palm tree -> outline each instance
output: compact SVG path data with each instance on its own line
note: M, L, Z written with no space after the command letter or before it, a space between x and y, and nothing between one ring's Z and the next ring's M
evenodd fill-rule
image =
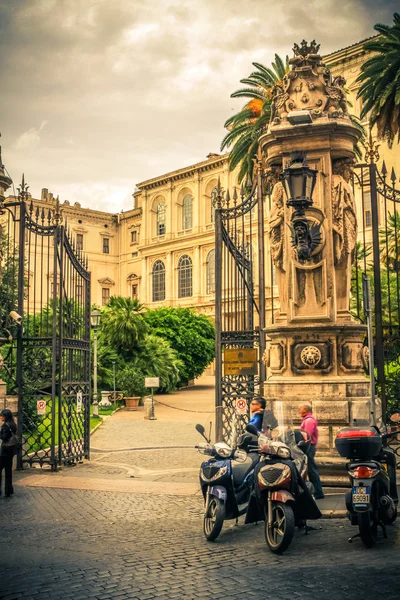
M240 165L238 180L242 181L253 174L254 162L258 147L258 141L261 134L270 121L273 92L275 85L281 84L284 76L289 70L289 59L287 55L285 62L275 53L275 60L270 69L259 63L252 63L256 70L247 78L241 80L241 83L251 87L242 88L231 94L231 98L246 98L250 99L241 110L226 121L224 126L229 130L228 134L224 137L221 143L221 152L232 147L229 158L229 166L231 171Z
M281 85L284 77L290 68L288 55L284 61L275 53L275 60L270 69L259 63L252 63L256 70L247 78L240 81L250 87L242 88L231 94L232 98L246 97L250 99L240 111L228 119L224 125L229 131L221 142L221 152L232 147L229 157L229 167L231 171L240 165L238 178L239 182L252 177L254 162L257 153L259 137L263 133L271 118L271 108L275 85ZM362 151L361 146L366 138L366 132L359 119L354 115L349 115L353 124L361 133L360 143L355 146L355 153L358 158L362 158Z
M361 114L362 118L369 113L370 127L377 125L378 137L387 141L390 147L396 136L400 142L400 14L395 13L393 17L394 25L390 26L379 24L375 25L375 29L380 35L364 44L364 49L375 54L364 63L357 81L362 83L357 96L362 98L363 106Z
M111 297L108 303L104 308L100 331L102 338L117 350L129 351L138 346L138 345L147 333L148 327L141 313L145 310L143 304L140 303L137 298L132 299L125 297Z
M161 338L155 335L146 335L141 345L138 352L134 357L131 364L135 369L149 376L160 377L160 387L166 391L170 391L175 389L180 380L183 367L183 362L179 359L178 354L170 345L168 341Z

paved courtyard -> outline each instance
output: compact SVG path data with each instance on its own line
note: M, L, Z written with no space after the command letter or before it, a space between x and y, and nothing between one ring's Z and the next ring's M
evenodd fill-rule
M346 519L325 519L316 524L323 528L307 536L298 531L290 549L281 557L272 555L265 544L262 526L227 523L216 543L208 544L202 534L202 503L197 484L198 466L203 458L192 449L198 438L193 425L199 421L206 424L207 412L191 413L194 398L198 393L197 410L206 411L212 407L212 392L205 387L160 398L176 408L156 407L157 421L143 421L143 413L118 412L108 420L92 437L92 461L53 473L37 470L29 470L16 476L15 496L11 499L0 498L1 524L0 547L0 599L119 600L207 600L252 598L282 600L299 598L340 600L353 598L394 600L400 596L400 527L389 528L389 539L380 541L374 549L366 550L358 539L350 545L346 539L355 532Z

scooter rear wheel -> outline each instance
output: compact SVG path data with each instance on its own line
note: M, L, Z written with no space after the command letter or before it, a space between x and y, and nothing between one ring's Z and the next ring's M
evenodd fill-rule
M267 544L270 550L274 553L281 554L288 548L293 538L295 530L295 519L292 507L287 504L280 502L273 502L272 507L272 523L270 527L267 518L265 522L265 535Z
M217 498L211 496L209 503L207 513L204 517L203 527L204 535L208 541L212 541L216 540L220 533L222 528L225 517L225 506L224 502Z
M368 512L358 513L358 521L359 531L361 539L365 546L369 548L374 546L377 540L377 525L373 518L372 514L369 510Z

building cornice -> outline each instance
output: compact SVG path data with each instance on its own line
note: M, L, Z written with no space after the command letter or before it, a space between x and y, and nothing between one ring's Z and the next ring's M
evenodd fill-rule
M365 51L364 46L365 42L369 41L380 36L376 35L365 39L357 43L346 47L324 56L323 57L323 62L327 67L332 68L336 66L341 63L353 61L366 55L370 53L370 51Z
M137 185L138 190L133 195L140 195L142 191L151 189L176 181L191 177L198 173L210 171L226 164L230 153L225 153L227 154L220 155L175 171L164 174L158 177L143 181Z

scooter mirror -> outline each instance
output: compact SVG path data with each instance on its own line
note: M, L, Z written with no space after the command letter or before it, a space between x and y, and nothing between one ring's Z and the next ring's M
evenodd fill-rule
M259 433L257 429L254 425L248 424L247 423L245 430L253 435L254 435L258 436L258 432Z
M205 428L200 424L196 424L195 427L195 428L200 434L204 436L205 432Z
M393 422L398 423L400 422L400 413L394 413L394 414L390 416L390 420Z

